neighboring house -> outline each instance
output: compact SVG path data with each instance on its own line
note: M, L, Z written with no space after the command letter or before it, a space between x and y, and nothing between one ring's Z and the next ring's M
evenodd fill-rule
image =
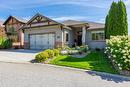
M26 49L46 49L58 47L71 46L71 47L74 46L88 45L91 49L99 48L101 49L105 47L105 41L104 28L104 24L92 22L82 21L68 20L61 23L58 22L51 19L40 14L37 14L29 20L22 28L24 32L25 35L24 40L24 45Z
M22 30L19 29L27 22L27 21L23 19L12 16L9 16L6 21L5 21L3 25L5 25L5 28L8 39L9 37L13 42L13 46L17 48L22 48L24 44L24 34Z
M5 26L4 28L3 23L4 22L0 21L0 37L5 37L6 36L5 31Z

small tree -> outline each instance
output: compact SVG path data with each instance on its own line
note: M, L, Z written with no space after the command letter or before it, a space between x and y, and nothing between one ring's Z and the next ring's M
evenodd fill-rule
M113 2L111 6L111 8L109 12L108 19L109 17L108 22L108 26L107 24L109 32L109 37L110 35L114 36L118 35L117 29L118 31L117 24L117 3L115 2Z
M117 21L118 21L119 35L128 35L128 23L127 16L126 7L123 1L121 0L118 2L118 14L117 12L118 17Z
M114 2L112 4L107 17L106 16L105 30L106 38L109 39L111 35L112 36L123 35L128 35L128 23L127 16L126 7L122 0L120 0L118 3Z
M107 39L111 38L110 37L108 26L108 18L109 20L108 16L109 18L108 14L106 17L105 24L105 38Z

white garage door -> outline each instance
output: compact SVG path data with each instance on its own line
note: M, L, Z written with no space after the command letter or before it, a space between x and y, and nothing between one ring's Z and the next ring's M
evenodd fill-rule
M30 49L47 49L54 48L55 42L55 34L39 34L37 35L30 35Z

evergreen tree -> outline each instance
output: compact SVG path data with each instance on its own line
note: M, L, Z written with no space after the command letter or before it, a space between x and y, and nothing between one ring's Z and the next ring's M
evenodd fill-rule
M113 2L110 9L108 19L109 17L108 22L108 26L107 24L109 32L109 33L111 36L115 36L118 35L118 31L116 30L118 30L117 23L117 3L115 2Z
M123 1L121 0L118 2L118 21L117 19L118 23L118 27L120 32L119 35L128 35L128 23L127 16L126 7Z
M105 22L105 38L107 39L111 38L110 37L108 26L108 19L109 19L107 14Z
M128 25L127 16L126 7L122 0L120 0L118 3L114 2L112 4L107 17L106 16L105 30L106 38L109 39L111 35L112 36L123 35L128 35Z

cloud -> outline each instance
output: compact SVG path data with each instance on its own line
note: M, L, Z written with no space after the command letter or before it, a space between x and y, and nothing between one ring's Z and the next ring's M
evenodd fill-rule
M49 17L52 18L54 20L58 21L71 20L84 20L89 19L89 17L83 16L63 16L59 17Z
M99 21L95 21L101 23L105 23L105 18L100 19Z
M126 5L130 5L130 0L125 0L127 1L124 1Z
M52 0L54 1L50 0L30 0L32 1L26 0L3 0L2 2L1 0L0 8L1 10L1 7L7 9L20 9L31 8L40 7L54 5L73 5L85 7L87 6L92 7L102 8L106 8L107 6L108 4L109 6L108 2L112 1L110 0L111 1L102 0L104 1L100 0L96 0L98 1L92 0Z

